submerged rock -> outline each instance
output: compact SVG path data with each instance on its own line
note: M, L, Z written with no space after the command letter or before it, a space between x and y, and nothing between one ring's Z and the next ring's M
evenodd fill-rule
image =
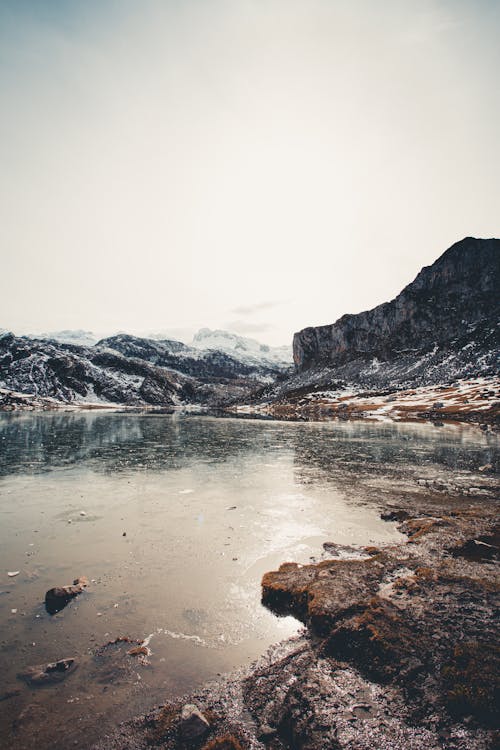
M17 676L32 686L50 685L61 681L66 678L68 674L76 669L78 665L77 659L73 657L71 658L65 658L52 663L30 667Z

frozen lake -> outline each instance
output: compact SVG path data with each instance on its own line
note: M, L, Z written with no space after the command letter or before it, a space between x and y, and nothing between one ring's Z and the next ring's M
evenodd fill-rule
M193 689L222 673L250 663L273 643L298 631L296 620L276 618L259 604L261 575L288 560L304 562L321 559L325 540L341 544L386 544L402 539L394 524L381 521L380 510L403 494L423 492L427 482L439 487L456 478L468 484L481 465L498 461L497 438L467 427L365 423L283 423L180 415L91 412L0 414L0 664L2 679L0 710L0 743L7 748L83 748L112 725L168 698ZM17 676L24 668L67 657L77 657L80 667L59 684L37 688L25 685ZM47 589L68 584L82 574L91 581L88 589L55 616L47 613L43 602ZM99 648L120 636L140 640L149 637L150 656L146 665L127 653L128 644Z

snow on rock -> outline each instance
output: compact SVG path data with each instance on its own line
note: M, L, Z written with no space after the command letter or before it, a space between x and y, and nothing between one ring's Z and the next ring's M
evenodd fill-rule
M97 341L97 337L93 332L80 329L75 330L65 330L32 334L30 334L30 338L34 338L44 340L51 340L63 343L89 347L94 345Z
M222 330L212 330L208 328L202 328L195 334L191 346L201 350L216 350L227 353L243 362L251 364L261 364L283 368L290 367L292 363L292 346L271 347L260 343L254 339L240 336L234 333Z

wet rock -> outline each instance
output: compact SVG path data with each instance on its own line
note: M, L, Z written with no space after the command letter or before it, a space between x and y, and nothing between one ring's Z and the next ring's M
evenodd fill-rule
M391 522L400 521L406 521L409 517L409 513L404 510L388 510L390 511L382 512L380 516L383 521Z
M331 542L326 542L322 545L325 552L334 557L345 559L357 559L366 557L365 550L364 548L362 549L348 545L343 545Z
M74 598L83 592L83 591L89 584L88 580L85 576L81 576L73 581L73 584L61 587L56 587L47 591L45 597L45 603L46 611L52 615L60 611Z
M17 676L28 684L35 687L40 686L53 684L63 680L78 667L78 662L76 658L66 658L44 665L30 667L26 670Z
M327 634L338 618L347 611L360 606L375 593L384 570L378 560L378 556L363 560L329 560L314 564L302 566L291 563L286 563L280 566L279 570L265 574L262 580L262 603L278 614L293 614L305 624L309 625L319 634Z
M182 737L186 740L193 740L199 738L209 730L210 726L209 722L195 704L187 704L182 707L181 715L180 730Z

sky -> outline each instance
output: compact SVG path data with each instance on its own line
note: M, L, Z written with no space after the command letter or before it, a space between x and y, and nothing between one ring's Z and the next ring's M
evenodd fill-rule
M361 312L393 297L427 265L463 236L500 237L500 86L500 0L40 0L0 0L0 327L20 333L79 328L102 334L164 332L186 340L201 326L231 330L272 345L289 343L295 330L333 322L342 314Z

